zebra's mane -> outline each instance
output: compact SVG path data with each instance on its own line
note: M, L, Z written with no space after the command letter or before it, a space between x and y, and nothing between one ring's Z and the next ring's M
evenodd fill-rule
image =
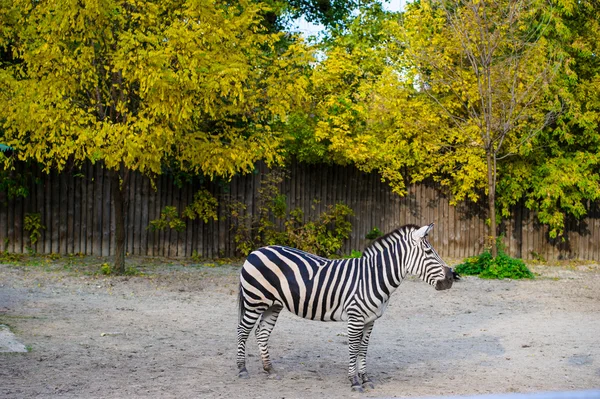
M414 224L407 224L405 225L395 229L380 237L379 237L373 241L368 245L365 248L363 252L368 252L366 251L372 248L373 248L376 243L379 243L385 240L393 234L402 232L403 233L409 230L419 229L421 227Z

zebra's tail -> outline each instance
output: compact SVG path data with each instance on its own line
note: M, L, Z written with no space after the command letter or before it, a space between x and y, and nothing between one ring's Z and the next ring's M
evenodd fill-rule
M239 286L238 299L238 322L241 324L245 308L244 303L243 294L241 282L240 282Z

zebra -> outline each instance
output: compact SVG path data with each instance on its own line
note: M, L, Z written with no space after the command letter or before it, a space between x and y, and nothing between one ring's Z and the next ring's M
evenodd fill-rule
M348 333L349 361L348 376L353 391L362 392L366 389L374 389L374 384L367 374L366 357L369 340L375 320L382 316L392 294L407 274L415 275L438 290L449 289L458 276L440 257L427 240L427 236L434 224L421 227L409 223L377 239L368 246L360 258L332 260L293 248L274 245L255 250L247 258L240 271L237 365L239 378L249 378L246 366L246 340L258 320L258 325L255 332L264 368L267 373L272 373L273 369L268 350L268 339L283 308L303 318L324 321L347 321Z

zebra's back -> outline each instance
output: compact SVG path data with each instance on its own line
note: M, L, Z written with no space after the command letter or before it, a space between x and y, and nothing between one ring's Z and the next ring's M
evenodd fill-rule
M327 321L347 320L346 310L358 283L360 272L360 262L355 259L331 260L319 256L295 249L281 246L270 246L261 248L251 253L244 264L241 274L241 280L242 288L246 294L247 306L257 305L265 301L286 307L290 312L307 319Z

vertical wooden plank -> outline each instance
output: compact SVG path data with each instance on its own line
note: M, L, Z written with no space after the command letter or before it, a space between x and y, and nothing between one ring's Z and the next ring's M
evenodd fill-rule
M449 249L452 258L457 258L460 256L456 250L456 237L455 233L456 221L456 217L455 206L449 205L449 218L448 216L449 223Z
M40 253L44 253L46 234L47 229L46 218L44 203L44 182L45 176L37 165L33 167L35 192L34 206L36 212L40 213L41 221L42 224L45 228L41 230L41 234L36 245L36 252Z
M200 220L195 220L190 222L187 230L188 240L188 252L191 257L197 255L201 256L201 252L199 250L197 235L197 227ZM193 199L193 195L198 189L198 184L194 183L191 187L189 195L189 200L192 201ZM221 208L224 204L225 199L219 199L219 208Z
M512 214L510 216L504 220L504 223L506 227L505 238L506 251L509 256L513 256L514 239L513 230L514 218Z
M531 246L530 245L532 229L531 228L531 212L527 210L524 212L523 219L523 238L522 255L521 253L523 259L528 259L528 255L530 251Z
M219 213L225 222L226 232L226 256L231 257L235 256L235 248L234 235L232 229L233 221L228 210L228 202L237 198L238 183L240 179L234 178L229 183L226 191L221 190L220 195L218 199L219 205L218 204Z
M129 216L129 224L131 228L127 235L127 241L129 250L128 255L136 255L136 249L139 237L139 232L138 228L139 224L139 213L137 193L138 178L139 176L137 172L129 171L130 175L129 198L130 211Z
M147 237L146 248L146 256L154 256L154 246L155 234L149 227L151 221L156 219L155 213L158 181L154 176L154 180L148 179L147 180L148 187L147 188L148 202L147 200L148 206L147 213L148 215L146 224L144 228L146 232ZM154 185L153 187L152 182Z
M22 252L34 251L35 249L31 242L29 232L24 230L25 215L28 214L34 213L35 211L33 204L34 201L35 191L34 183L32 181L28 181L27 185L28 195L22 199L23 205L23 216L22 243ZM32 173L31 169L29 172Z
M160 209L163 190L163 182L164 176L160 175L162 176L157 176L155 183L156 183L156 192L154 195L154 217L150 218L150 220L157 220L160 216ZM161 255L160 251L161 233L162 232L156 231L152 233L152 256L159 256Z
M435 208L435 219L437 228L436 233L436 248L442 253L444 257L448 257L443 248L443 239L444 241L443 232L443 203L445 199L441 192L438 192L438 186L434 185L432 189L431 194L434 200Z
M135 173L136 177L135 186L133 187L134 191L135 203L134 226L134 233L133 254L138 255L143 255L142 248L143 220L143 211L145 199L142 194L143 192L144 176L136 171Z
M8 231L9 222L8 221L8 212L9 208L8 203L8 190L0 190L0 251L8 250L7 245L6 247L7 241L5 240L9 240Z
M424 222L425 206L422 199L422 184L414 184L415 192L415 214L414 223L418 226L423 226Z
M300 168L299 180L300 184L300 192L299 207L303 210L304 214L304 218L303 222L307 222L306 221L310 214L310 209L308 206L309 202L308 198L310 195L307 189L307 178L309 165L303 164Z
M93 168L93 197L90 197L92 210L92 218L90 226L91 228L91 254L97 256L101 256L101 239L102 201L103 192L101 183L102 179L102 165L96 163Z
M598 251L599 247L598 244L600 240L600 216L599 207L597 202L591 204L590 209L590 213L589 217L590 221L590 235L589 240L590 250L590 259L598 261L600 259Z
M353 209L354 215L351 219L353 227L350 237L349 244L350 250L354 249L362 251L364 249L358 240L357 225L358 216L360 212L354 200L355 198L355 194L354 185L356 181L356 178L351 169L347 167L340 167L341 173L345 183L342 189L342 195L344 196L346 204Z
M86 254L91 256L94 252L94 232L94 201L95 195L94 191L96 186L95 182L97 166L88 163L86 170L86 201L87 205L86 214Z
M125 242L126 253L131 255L134 254L134 245L136 237L135 225L136 217L136 209L135 188L137 180L137 173L130 170L123 173L128 173L128 182L124 196L127 202L127 212L125 218L126 244Z
M293 161L290 166L290 192L288 196L288 216L290 211L294 210L296 206L298 193L297 190L297 182L298 178L297 173L297 162Z
M11 253L15 253L15 202L14 198L7 200L7 238L6 243L7 251Z
M171 184L171 193L172 193L170 205L175 207L179 211L183 210L180 205L181 193L181 188L176 185L172 179ZM181 235L178 231L174 229L169 229L171 230L170 241L170 246L169 251L171 257L178 257L178 243Z
M478 254L474 250L476 243L479 238L476 231L476 220L479 218L475 208L473 210L469 219L468 245L465 250L464 257L466 258ZM474 205L470 205L471 207Z
M51 252L58 254L60 253L60 189L61 191L60 177L54 170L51 173L52 179L51 196L50 205L51 203L52 221L52 248Z
M160 218L161 211L162 207L163 195L164 190L163 183L165 177L161 175L162 176L157 176L156 183L157 191L156 189L154 208L154 217L150 220L155 220ZM154 238L153 243L153 256L162 256L162 246L163 236L161 231L156 230L153 234Z
M364 236L375 227L381 228L379 216L382 212L382 199L381 190L382 186L378 178L378 173L370 173L370 179L372 183L372 190L371 194L373 198L373 203L371 215L371 221L369 225L364 232L363 236Z
M219 252L218 256L222 258L228 256L227 254L229 251L228 228L226 215L222 206L218 206L217 210L219 231ZM219 200L223 197L223 193L224 191L223 187L219 185L215 185L215 189L212 194Z
M590 232L589 241L589 248L590 260L597 260L597 241L599 240L597 235L596 224L598 217L597 204L592 202L590 206L590 212L588 217L589 219Z
M140 240L140 250L139 254L144 256L148 255L148 232L147 228L149 223L149 218L148 220L149 213L150 185L149 178L144 175L141 179L141 208L140 230L139 234Z
M168 188L166 183L167 177L162 174L159 178L160 183L159 188L156 207L156 217L157 219L161 217L161 213L166 203L166 197ZM165 250L166 234L165 229L157 231L157 239L155 242L155 256L166 256Z
M85 209L86 215L85 238L86 242L85 246L87 255L91 255L93 252L93 206L94 192L95 184L94 169L89 162L86 167L86 175L85 179L86 189L86 207Z
M80 238L80 253L84 256L87 252L87 236L88 214L87 210L88 206L89 167L89 163L87 162L82 165L80 172L81 174L79 178L81 187L80 191L81 195L81 203Z
M526 208L522 207L521 210L521 235L520 256L522 259L526 259L529 232L528 231L528 226L529 212Z
M112 198L111 191L111 172L103 166L102 171L102 212L102 228L101 232L102 242L102 256L110 256L111 254L111 232L114 225L111 221L111 216L113 213L114 202Z
M83 201L82 198L82 189L81 168L79 168L74 172L73 179L73 254L82 254L81 246L82 242L81 237L82 208Z
M381 201L382 201L379 215L378 220L379 229L383 231L391 231L393 228L389 226L389 221L393 220L393 210L391 202L389 193L390 193L389 185L386 183L382 183L378 177L381 194Z
M181 252L180 257L187 257L191 256L192 252L190 242L191 237L190 233L192 228L193 221L188 219L183 218L184 222L186 223L186 227L184 231L180 234L181 238L180 248L179 251ZM182 212L188 206L192 203L192 196L195 191L193 187L193 182L185 184L183 189L182 198L182 209L179 211Z
M33 204L35 200L35 187L33 181L28 179L27 185L27 189L28 193L26 197L22 199L23 205L23 222L22 237L23 247L22 252L26 252L35 251L35 246L31 242L30 237L30 233L24 229L25 221L25 215L34 213L35 211ZM32 170L29 170L29 173L32 173Z
M487 225L485 222L487 215L487 211L482 211L483 217L478 220L478 228L479 236L478 245L476 249L476 254L479 254L483 252L483 250L487 248L488 240L489 233Z
M460 208L455 209L456 216L457 232L457 246L458 258L461 259L465 258L466 249L467 245L467 231L468 215L465 214L467 209L463 203Z
M442 215L443 225L442 229L443 233L443 240L442 242L444 250L448 257L452 257L450 249L450 231L449 226L450 224L449 217L450 198L444 195L442 205Z
M356 247L363 250L365 246L361 235L363 220L365 213L365 208L364 204L360 199L362 196L362 176L361 172L356 169L352 169L351 174L353 177L352 190L352 194L353 198L352 201L353 205L357 211L355 221L356 219Z
M70 170L67 174L67 244L66 242L67 250L67 254L74 254L75 221L75 190L74 171Z
M198 253L202 258L207 258L208 254L207 241L207 224L202 221L197 221L195 224L195 239L197 243ZM248 184L244 176L239 176L242 180L242 184ZM245 201L245 194L240 200L243 203L247 205ZM246 188L244 185L242 188L242 192L245 193ZM246 212L249 212L248 208L246 208ZM199 189L199 187L196 188Z
M59 205L59 253L63 255L67 254L67 239L68 229L67 225L68 213L68 181L67 173L58 173L59 185L59 194L58 192Z
M24 231L24 216L25 210L24 208L25 202L24 198L20 197L14 197L14 213L15 211L14 220L14 239L15 243L13 251L16 253L22 253L26 252L26 247L29 242L28 234Z
M148 224L148 177L138 172L139 175L137 181L137 191L140 198L139 201L139 211L137 239L137 254L142 256L146 254L147 242L147 232L146 228Z
M589 214L590 206L590 201L587 201L586 208L588 211L588 215L582 219L582 223L579 225L584 227L582 228L580 227L579 231L580 251L580 255L579 255L581 259L589 260L589 240L588 238L590 234Z
M407 192L406 194L404 203L405 207L405 224L409 224L413 223L412 213L413 211L413 197L412 186L410 183L407 187Z
M315 209L313 212L313 217L317 219L324 210L324 200L321 195L321 191L323 184L323 173L321 173L320 168L316 165L311 168L311 174L312 178L311 180L314 184L310 185L311 189L311 199L313 202Z

